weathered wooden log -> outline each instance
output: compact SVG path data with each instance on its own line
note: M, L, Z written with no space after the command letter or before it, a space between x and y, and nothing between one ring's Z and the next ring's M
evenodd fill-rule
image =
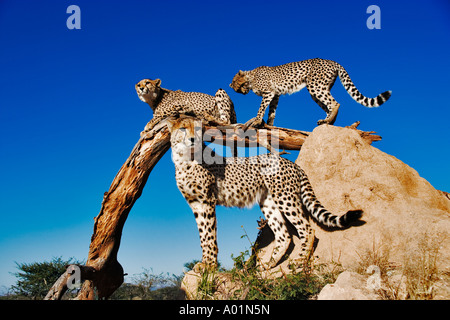
M231 145L236 142L239 147L245 147L261 145L267 148L268 147L267 143L274 145L277 149L294 150L300 150L303 144L310 133L305 131L296 130L284 128L265 125L260 129L250 128L244 132L241 125L222 126L205 126L205 135L204 139L213 143L220 144L226 144ZM369 144L375 141L381 140L381 136L375 135L373 131L368 132L359 130L357 128L360 123L359 121L346 128L357 130L361 137Z
M261 145L269 149L267 145L274 145L276 148L290 150L300 150L302 144L303 144L309 133L304 131L295 130L265 125L264 127L258 129L250 128L244 132L241 125L233 125L231 126L205 126L205 134L204 139L213 143L222 144L233 145L233 143L240 147L245 147Z
M77 277L80 282L83 280L94 280L96 275L95 276L96 269L92 267L80 265L68 265L65 272L60 276L49 291L44 299L47 300L60 300L66 291L67 291L69 282L72 282L72 278L76 279ZM78 272L78 276L74 274Z

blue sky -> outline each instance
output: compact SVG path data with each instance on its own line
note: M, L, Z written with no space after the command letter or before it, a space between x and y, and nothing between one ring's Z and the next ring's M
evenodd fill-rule
M256 115L261 99L252 93L246 96L235 93L227 86L238 69L249 70L262 65L275 65L317 57L334 60L343 65L361 92L371 98L386 90L393 90L392 98L380 108L368 109L353 101L338 80L331 93L342 106L335 125L345 126L361 120L360 129L377 131L384 139L373 146L398 158L414 168L437 189L450 191L448 115L449 106L450 6L448 1L242 1L87 1L75 0L33 1L1 0L0 5L0 216L0 286L9 287L16 279L8 273L16 271L14 262L29 262L49 260L55 257L86 259L93 227L93 219L99 212L103 194L138 140L140 132L152 116L151 109L137 98L133 85L143 78L161 78L163 87L214 94L218 88L225 88L234 102L239 123ZM153 268L155 273L166 272L180 274L184 263L201 256L197 229L191 211L175 185L173 164L168 152L152 172L142 195L133 208L124 227L118 260L130 275L141 272L143 268ZM230 256L248 248L248 240L240 238L244 228L253 240L257 233L255 220L261 215L258 207L248 210L218 208L219 261L231 268ZM325 115L305 91L281 98L275 122L279 126L311 131ZM366 8L373 3L381 7L381 30L368 30ZM74 3L81 8L81 30L68 30L66 8ZM288 158L295 160L297 155L294 151Z

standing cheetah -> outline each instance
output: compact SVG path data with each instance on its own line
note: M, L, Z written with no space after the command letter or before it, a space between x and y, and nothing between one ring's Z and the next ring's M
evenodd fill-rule
M202 143L201 137L202 131L201 122L197 121L190 117L183 117L178 119L168 118L167 123L171 136L172 158L175 164L177 186L193 211L197 224L200 236L202 251L202 262L198 268L217 265L217 258L218 250L216 236L216 220L215 209L216 205L222 205L230 207L250 207L257 202L275 236L276 248L270 261L263 261L270 267L275 266L284 255L291 240L286 225L285 219L289 221L297 230L299 238L302 242L302 248L304 255L308 255L312 249L313 239L313 231L309 225L307 216L302 207L303 203L314 219L326 226L334 228L347 228L352 221L359 219L362 214L361 210L349 211L340 217L332 214L324 208L316 198L305 172L294 163L275 154L267 154L244 158L224 158L215 156L215 162L203 158L212 151Z
M153 118L145 127L144 132L150 131L157 124L166 117L189 113L207 121L212 121L221 124L236 124L236 116L233 103L227 94L223 89L219 89L216 93L215 97L202 93L194 92L173 91L161 87L161 79L152 80L148 79L143 79L136 84L135 88L139 98L144 102L148 103L154 112Z
M247 122L246 126L257 126L261 125L266 109L269 105L268 125L273 125L275 113L280 95L295 93L306 87L314 100L327 114L326 118L318 121L318 124L334 124L340 105L331 95L330 90L334 84L338 75L341 81L347 91L355 101L367 107L377 107L387 101L391 95L391 91L387 91L379 95L375 98L368 98L361 94L355 86L346 71L341 65L333 61L316 58L299 62L295 62L273 67L262 66L250 71L239 71L234 77L230 86L238 93L246 94L251 90L259 96L262 96L262 101L256 117Z

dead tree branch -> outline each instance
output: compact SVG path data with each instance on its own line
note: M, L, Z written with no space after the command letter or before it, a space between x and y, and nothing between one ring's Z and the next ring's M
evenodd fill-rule
M267 148L267 144L272 144L276 141L275 145L279 144L277 148L289 150L300 150L301 146L309 134L309 132L270 126L265 125L263 128L256 129L250 128L246 131L243 130L241 125L234 125L230 126L205 126L205 135L204 139L216 144L233 145L233 143L240 147L245 147L261 145Z
M310 132L303 131L284 128L265 125L261 128L257 129L251 128L244 132L241 125L222 126L205 126L205 135L204 139L216 144L231 145L235 143L240 147L245 147L261 145L267 148L267 143L271 144L275 141L277 141L279 149L292 150L300 150ZM359 130L357 128L360 123L359 121L346 128L355 129L365 141L370 144L374 141L381 141L381 136L375 135L373 131L368 132Z
M119 249L123 226L132 207L141 194L150 173L155 165L170 147L170 137L167 128L165 127L151 131L143 135L135 146L126 162L121 168L111 184L109 191L105 193L100 212L94 220L94 229L92 237L86 266L81 268L82 271L89 267L90 272L81 272L81 279L85 281L77 298L81 300L89 300L107 298L122 284L124 275L122 267L117 260L117 253ZM70 274L66 271L53 286L45 298L49 300L60 299L67 288L66 282Z

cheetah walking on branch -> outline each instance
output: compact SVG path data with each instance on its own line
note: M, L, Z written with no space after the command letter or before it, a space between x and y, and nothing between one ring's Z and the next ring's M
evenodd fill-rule
M326 118L318 121L318 125L325 124L333 124L336 119L340 105L333 97L330 92L338 75L346 90L355 101L367 107L377 107L381 105L389 99L391 95L391 91L387 91L374 98L369 98L362 95L354 85L347 72L341 65L334 61L317 58L298 62L295 62L273 67L262 66L250 71L239 71L234 77L230 86L237 92L245 95L251 90L259 96L262 96L262 101L256 117L251 119L246 123L246 127L251 126L257 127L261 125L267 106L269 110L267 125L273 125L275 113L280 95L295 93L306 87L312 98L327 114Z

